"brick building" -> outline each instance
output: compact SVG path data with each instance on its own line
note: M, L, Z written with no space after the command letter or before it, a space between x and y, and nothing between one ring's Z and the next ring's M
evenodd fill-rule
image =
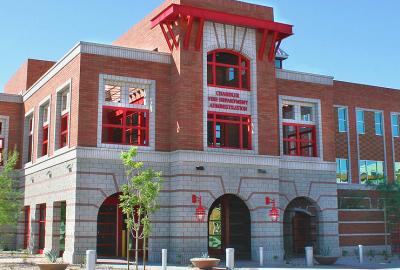
M0 95L0 133L1 163L9 150L15 147L21 154L18 179L24 195L24 209L15 239L11 239L9 245L41 252L46 249L59 250L67 262L79 262L87 249L96 249L99 256L119 257L126 254L123 216L117 205L121 185L127 181L119 158L120 152L134 145L139 148L139 158L148 166L163 172L164 187L160 197L160 210L152 217L154 229L149 241L149 259L159 261L161 249L167 247L170 261L182 262L206 252L213 256L221 256L226 247L235 247L238 259L258 259L258 247L263 246L266 258L284 258L285 254L301 255L306 245L329 247L338 254L343 250L353 251L356 245L363 244L369 248L398 250L399 234L388 229L379 199L371 189L365 185L366 180L393 182L400 179L400 143L399 134L400 94L399 90L336 81L331 77L282 69L282 62L287 56L279 47L282 40L292 35L292 26L275 22L272 8L230 0L168 0L111 45L80 42L57 62L29 60L16 72ZM200 197L207 214L200 223L195 216L196 203L192 203L192 195ZM273 201L280 212L277 223L268 216L273 204L266 201Z

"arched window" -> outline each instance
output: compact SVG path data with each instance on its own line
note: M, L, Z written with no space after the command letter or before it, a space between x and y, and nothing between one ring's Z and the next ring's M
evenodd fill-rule
M207 62L207 75L208 85L211 86L245 90L250 91L250 65L249 60L240 54L232 51L226 50L217 50L208 53Z

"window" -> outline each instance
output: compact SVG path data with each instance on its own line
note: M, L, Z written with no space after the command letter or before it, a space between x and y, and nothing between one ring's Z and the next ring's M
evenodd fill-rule
M279 59L275 59L275 68L278 69L282 69L283 67L283 60Z
M393 137L399 137L399 119L398 114L392 114L392 129Z
M295 120L295 109L294 105L284 104L282 108L282 111L283 119L286 119Z
M40 135L41 136L42 146L42 151L40 156L45 156L48 154L49 140L49 126L50 112L50 108L49 103L46 104L41 106L40 109L41 119L40 117L41 123L42 131Z
M209 229L208 236L208 247L214 249L221 249L222 247L222 223L221 208L221 204L219 203L218 205L213 208L210 214L208 225Z
M360 160L359 165L360 177L360 181L362 184L366 184L368 182L375 184L383 183L385 181L384 168L384 162L380 161Z
M358 110L356 111L357 125L357 133L360 134L365 134L365 128L364 115L364 111L360 110Z
M122 93L121 92L121 86L116 84L106 84L105 87L105 100L106 102L121 103L121 97Z
M131 145L144 146L148 146L149 126L149 110L144 110L123 108L119 108L104 106L103 108L102 131L102 141L103 143Z
M27 120L28 126L28 135L27 152L27 162L31 162L32 161L33 143L33 142L34 123L34 119L32 114Z
M129 104L133 104L144 105L145 103L145 90L140 88L130 87L128 89L129 100Z
M346 159L337 158L336 161L337 166L336 173L336 177L337 183L347 183L349 182L348 175L348 160Z
M395 162L395 181L400 184L400 162Z
M0 138L0 166L3 166L4 164L4 153L5 155L4 150L5 146L4 143L5 143L3 138Z
M61 116L61 121L60 138L60 148L66 147L68 144L68 118L69 114L67 113L65 113L65 114Z
M222 50L219 50L208 53L207 60L207 75L208 85L211 86L224 87L237 89L250 90L250 73L249 60L241 55L234 52Z
M312 116L312 107L306 106L301 106L300 108L301 116L301 120L304 121L313 121Z
M375 112L374 116L375 120L375 134L379 136L381 136L383 135L382 118L382 113L380 112Z
M316 138L315 125L308 125L289 123L283 123L283 151L284 155L296 156L315 157L317 156Z
M38 233L39 231L38 238L38 243L39 253L42 254L43 254L44 249L45 245L45 239L46 231L45 233L46 221L46 204L41 204L37 206L38 214Z
M340 109L339 107L337 111L338 115L338 128L339 132L347 132L347 108L345 108L341 107Z
M70 94L69 89L67 90L65 90L60 94L61 98L61 112L62 114L68 110L69 110L69 96Z
M3 122L0 121L0 135L2 135L3 131Z
M207 138L208 143L208 147L219 148L223 148L242 149L251 150L251 116L246 116L230 114L222 114L209 112L208 115Z
M24 209L24 243L23 247L24 249L28 249L29 245L30 237L30 206L25 206Z
M60 206L60 225L59 234L60 236L59 241L60 257L62 257L65 250L65 246L66 230L66 203L67 202L63 201Z

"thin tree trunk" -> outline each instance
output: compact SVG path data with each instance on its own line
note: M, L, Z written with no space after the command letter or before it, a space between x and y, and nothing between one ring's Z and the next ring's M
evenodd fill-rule
M143 270L146 270L146 249L147 239L144 235L143 240Z
M126 245L127 251L127 269L129 270L130 268L130 258L129 249L130 235L131 233L127 226L126 236L127 238L127 247ZM129 214L127 214L127 220L129 220Z
M139 255L138 251L139 247L139 238L140 226L141 220L140 216L140 212L139 210L138 217L138 223L139 225L136 231L136 235L135 244L136 248L135 249L135 257L136 263L135 261L136 266L136 270L138 270L138 263Z

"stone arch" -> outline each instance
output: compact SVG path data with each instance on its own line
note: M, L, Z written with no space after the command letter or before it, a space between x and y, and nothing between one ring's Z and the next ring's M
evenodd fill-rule
M319 243L319 231L321 216L321 210L318 204L312 199L308 197L296 197L288 203L285 209L283 217L283 232L284 248L286 256L298 256L304 254L304 247L313 245L314 249L318 249Z

